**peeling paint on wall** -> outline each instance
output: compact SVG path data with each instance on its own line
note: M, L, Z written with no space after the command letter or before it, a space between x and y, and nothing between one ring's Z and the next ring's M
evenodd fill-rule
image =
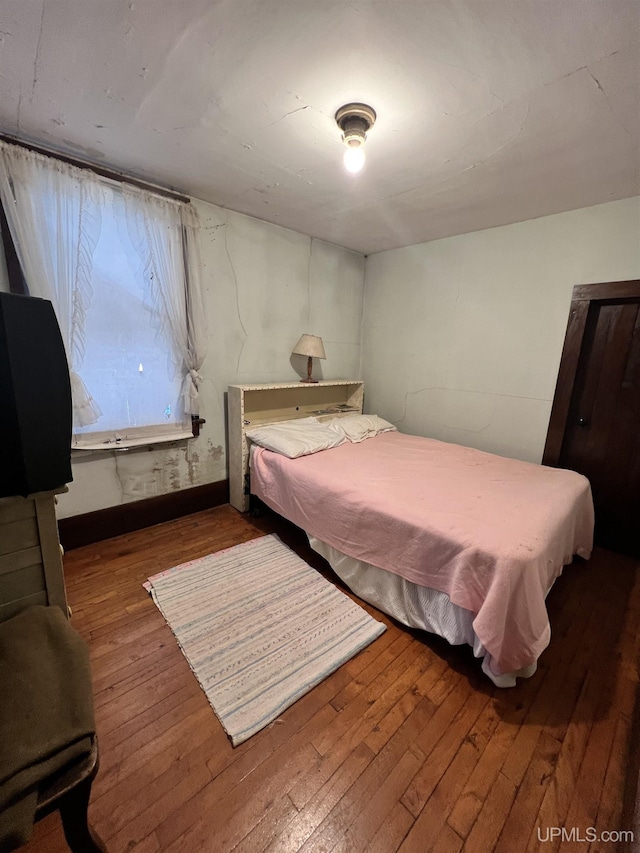
M213 461L218 461L222 459L223 455L223 449L222 445L218 445L214 447L212 442L209 439L208 444L208 453L210 457Z
M187 449L186 455L188 468L188 476L190 485L194 485L197 479L198 466L199 462L199 454L194 450Z

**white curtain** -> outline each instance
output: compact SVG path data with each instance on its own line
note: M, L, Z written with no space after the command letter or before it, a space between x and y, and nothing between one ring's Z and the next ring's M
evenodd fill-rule
M122 196L129 236L144 266L144 279L161 328L168 328L184 375L181 390L181 401L185 415L199 415L199 386L202 378L199 373L205 355L204 344L205 335L197 235L200 220L193 206L122 185Z
M85 426L96 422L102 413L85 386L79 373L84 355L85 331L85 314L91 299L91 271L93 252L100 233L101 222L98 196L100 188L95 178L87 172L28 150L0 141L0 198L6 214L11 234L30 294L51 301L57 317L66 351L71 380L74 426Z

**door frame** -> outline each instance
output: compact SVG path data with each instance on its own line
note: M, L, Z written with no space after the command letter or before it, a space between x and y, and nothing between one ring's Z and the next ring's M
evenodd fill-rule
M634 280L575 285L573 289L570 311L546 440L542 464L552 466L558 466L566 429L571 402L589 313L592 303L603 304L614 301L619 302L640 300L640 279Z

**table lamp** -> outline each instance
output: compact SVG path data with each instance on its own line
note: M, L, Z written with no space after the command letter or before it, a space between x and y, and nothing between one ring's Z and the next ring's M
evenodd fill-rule
M303 334L298 341L292 351L292 353L307 356L307 377L299 381L306 383L317 383L318 380L312 378L312 362L313 358L325 359L326 355L321 337L308 334Z

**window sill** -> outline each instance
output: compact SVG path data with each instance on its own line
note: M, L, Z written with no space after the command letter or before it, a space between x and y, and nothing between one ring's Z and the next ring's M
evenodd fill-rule
M127 436L116 438L112 436L100 439L96 436L83 440L77 439L71 446L72 456L83 456L90 453L123 452L136 448L151 447L156 445L188 440L194 437L191 429L168 433Z

